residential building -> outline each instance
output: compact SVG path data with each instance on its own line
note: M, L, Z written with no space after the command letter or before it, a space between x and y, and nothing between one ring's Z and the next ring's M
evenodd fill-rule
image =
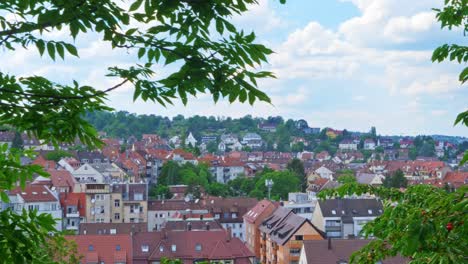
M363 146L365 150L374 150L376 148L376 144L374 140L372 139L365 139L364 142L364 146Z
M342 140L339 144L339 149L342 150L357 150L358 144L352 140L344 139L346 140Z
M66 230L73 231L78 234L80 223L86 222L86 193L73 193L65 192L60 194L60 202L63 212L63 229Z
M342 238L348 238L359 237L364 224L371 221L383 213L383 207L381 202L375 199L329 199L327 200L319 200L312 217L312 223L319 229L325 233L327 237Z
M333 180L334 176L334 172L326 167L324 166L322 166L320 167L314 171L317 174L322 178L324 179L328 179Z
M82 183L104 183L105 181L105 177L97 170L87 163L84 163L84 164L74 171L72 173L73 177L75 178L77 182Z
M304 241L300 255L299 264L347 264L352 254L368 244L372 240L365 240L333 239L329 239L327 240L314 240ZM392 257L376 263L385 264L401 264L408 263L409 260L399 257Z
M15 189L8 192L10 202L5 206L11 208L15 212L22 215L22 210L25 209L29 211L37 210L39 214L50 214L56 221L55 227L58 231L62 231L62 208L61 210L58 194L50 189L44 185L36 185L28 184L23 190L19 187Z
M230 230L233 237L236 237L245 242L245 229L243 225L243 216L252 208L258 203L258 200L254 198L246 198L242 197L228 198L209 196L200 201L205 209L206 208L223 227Z
M147 232L147 223L81 223L79 226L79 235L112 235L127 234L132 235L141 232Z
M195 147L197 145L197 141L191 132L190 132L186 139L185 143L188 147L189 146Z
M259 202L243 216L245 229L245 241L247 246L249 250L253 252L258 260L260 259L260 244L261 232L259 231L259 227L265 219L271 215L276 209L279 205L279 203L275 203L268 200L263 200Z
M206 208L202 207L199 200L194 201L186 200L161 200L154 200L148 201L148 213L147 217L148 221L148 231L160 230L165 225L169 218L178 212L207 213L209 212Z
M130 183L115 184L111 184L111 199L110 203L111 217L111 222L116 223L122 222L123 223L147 223L147 215L148 185L145 183Z
M382 185L385 178L385 176L381 174L367 173L358 172L356 175L356 179L358 183L363 184L376 186L380 186Z
M117 235L84 235L66 236L66 240L74 241L77 245L78 254L82 256L81 263L92 264L90 263L103 264L111 263L128 264L133 264L133 257L132 236L125 234L119 234Z
M303 241L308 240L321 240L323 237L319 230L313 226L309 220L295 214L290 210L283 207L278 207L270 216L263 221L259 229L261 233L261 238L260 263L298 263Z
M211 263L228 263L251 264L254 257L253 253L246 247L240 239L231 237L231 233L225 230L183 231L173 231L164 230L154 232L138 233L133 236L133 263L137 264L160 263L162 258L178 259L185 263L195 263L201 261L205 261Z
M285 201L283 206L286 208L291 210L296 214L309 220L313 219L312 218L312 215L315 208L316 200L309 200L309 197L307 193L289 193L288 196L288 201Z
M255 133L247 133L243 138L241 143L253 149L261 148L263 145L263 141L260 135L259 135Z

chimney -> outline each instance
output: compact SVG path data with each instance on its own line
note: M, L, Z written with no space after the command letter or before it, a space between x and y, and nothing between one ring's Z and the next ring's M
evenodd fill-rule
M231 241L232 237L232 231L231 227L228 227L226 231L227 233L226 241L229 242Z
M328 250L331 250L332 249L332 245L331 238L328 238Z
M188 222L187 226L187 230L190 231L192 230L192 227L191 222Z
M203 214L200 214L200 220L203 220Z
M163 234L163 238L164 240L168 238L168 236L167 231L165 227L164 226L161 230Z
M209 222L206 222L205 224L207 232L208 231L210 230L210 226Z

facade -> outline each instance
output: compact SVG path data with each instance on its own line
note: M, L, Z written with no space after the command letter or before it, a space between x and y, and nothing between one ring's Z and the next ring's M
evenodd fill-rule
M364 144L363 146L365 150L374 150L376 148L376 144L374 140L372 139L366 139L365 141L364 139Z
M315 173L319 175L321 178L326 179L333 180L333 178L334 172L330 170L324 166L322 166L315 170Z
M243 144L253 149L261 148L263 144L263 140L262 140L261 136L255 133L247 133L242 139L242 144Z
M351 140L344 140L339 143L339 149L342 150L357 150L358 144L355 142Z
M320 230L325 233L327 237L338 238L350 238L359 237L364 224L371 221L383 213L383 207L381 202L375 199L330 199L328 200L319 200L315 209L312 219L312 223Z
M185 144L188 146L192 145L190 146L195 147L197 145L197 141L194 136L193 136L191 132L190 132L186 139Z
M288 201L284 202L284 207L291 210L296 214L300 216L309 220L313 219L312 218L312 215L315 208L316 202L316 200L309 200L309 195L306 193L289 193L288 197Z
M79 230L79 226L81 222L86 222L86 197L85 193L70 193L66 192L64 193L60 193L60 203L62 207L63 213L63 226L64 230L68 230L77 233Z
M155 232L138 233L133 236L133 263L137 264L160 263L163 258L178 259L184 263L195 263L201 261L216 263L247 264L252 263L254 255L238 238L231 237L230 233L225 230L183 231L173 231L163 230Z
M148 221L148 231L154 231L161 230L168 220L170 218L177 213L183 213L187 212L196 213L208 213L207 209L201 206L199 201L172 200L152 200L148 202L148 213L147 217Z
M82 183L104 183L104 175L103 175L97 170L87 163L84 163L84 164L74 171L72 173L73 177L75 178L77 182Z
M248 248L254 253L256 258L260 260L260 234L259 227L263 221L273 213L279 205L278 203L274 203L268 200L263 200L259 202L250 210L243 216L245 229L245 241Z
M259 229L261 233L261 239L260 262L272 264L277 263L289 263L291 264L298 263L303 241L310 240L319 240L323 239L322 234L312 225L310 221L293 213L292 211L280 206L274 211L272 215L263 221Z
M19 187L9 192L8 194L10 201L5 207L11 208L15 213L21 214L23 209L30 211L37 210L39 214L50 214L56 221L55 227L58 231L62 231L62 212L59 200L58 194L50 189L44 185L27 185L24 190Z
M82 263L91 264L89 263L104 264L110 263L119 264L133 264L132 240L132 236L122 234L120 235L84 235L66 236L66 239L70 241L75 241L77 245L78 254L82 256Z

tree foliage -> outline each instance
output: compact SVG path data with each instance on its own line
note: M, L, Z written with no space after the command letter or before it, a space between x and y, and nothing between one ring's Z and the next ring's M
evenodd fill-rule
M443 9L433 9L436 13L436 18L440 23L442 29L445 28L451 30L455 28L460 28L466 38L468 31L468 0L445 0ZM467 64L468 60L468 46L455 44L445 44L435 49L432 55L432 62L441 62L445 60L455 61L462 64ZM460 124L468 127L468 110L458 114L455 121L455 125ZM468 67L466 66L462 70L459 76L459 80L463 85L468 79ZM468 161L468 150L461 161L462 164Z
M353 183L347 183L336 189L323 190L319 195L320 198L350 195L373 194L377 196L383 201L384 209L383 214L364 226L362 232L365 237L375 237L370 243L352 255L350 263L367 263L372 264L390 257L399 255L410 259L410 264L423 263L466 263L468 243L468 226L466 214L468 210L467 186L461 187L454 192L447 193L443 188L438 188L428 185L416 185L408 187L405 191L393 188L378 187Z
M105 101L109 93L125 85L134 87L133 100L154 101L166 107L179 98L186 105L189 97L201 93L211 94L215 102L225 97L229 102L239 101L252 104L257 100L270 102L269 97L256 86L259 79L275 77L271 72L255 69L268 60L266 56L273 52L263 45L255 42L256 35L239 30L229 21L233 15L244 13L250 4L256 4L256 0L220 1L164 0L160 1L146 0L117 1L111 0L53 1L49 0L8 0L0 2L0 47L3 52L12 53L19 49L36 49L41 56L47 56L53 60L65 59L69 56L79 58L79 51L75 43L79 43L80 37L93 32L114 49L132 57L135 63L127 67L111 66L106 73L116 84L112 86L98 88L80 84L75 80L68 84L60 83L42 76L25 74L20 77L0 72L0 126L13 127L20 132L25 132L41 141L57 145L62 142L71 143L78 139L91 148L103 146L94 127L84 119L85 114L93 111L110 110ZM35 223L23 221L21 225L6 225L2 231L0 256L14 263L53 263L52 257L41 253L40 248L45 245L46 233L39 229L52 230L41 222ZM6 146L0 146L0 193L3 201L9 202L4 191L12 189L18 180L23 188L26 181L35 173L46 176L40 168L33 166L21 166L19 156L32 154L18 149L7 153ZM8 231L30 238L27 248L16 240L14 236L5 237ZM69 35L69 39L54 39L54 35L45 33L59 30ZM154 74L157 67L170 65L169 73L163 76ZM15 223L13 214L3 214L3 222Z
M386 177L383 182L383 185L388 188L406 188L408 183L408 182L402 170L400 169L399 169L396 171L391 175Z

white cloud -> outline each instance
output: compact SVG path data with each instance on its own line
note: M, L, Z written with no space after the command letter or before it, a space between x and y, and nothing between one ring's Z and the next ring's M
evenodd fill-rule
M258 4L253 4L248 6L248 11L242 15L238 15L234 16L233 21L237 24L244 28L248 29L253 30L258 33L265 33L280 29L286 26L287 22L280 18L277 14L271 7L269 4L269 0L258 0Z

